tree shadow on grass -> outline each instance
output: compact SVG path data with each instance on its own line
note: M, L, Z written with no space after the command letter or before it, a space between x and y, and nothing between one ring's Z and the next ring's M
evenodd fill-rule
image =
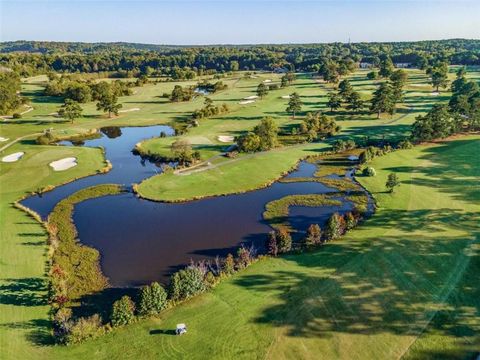
M418 166L420 167L404 166L391 167L384 169L392 172L416 174L422 175L422 178L414 175L411 179L402 181L403 183L438 189L440 192L448 194L459 200L478 205L480 197L480 183L478 179L480 172L480 163L473 159L469 162L467 160L472 153L478 150L480 146L480 140L474 139L464 139L460 140L453 140L439 146L432 146L423 150L424 155L419 158L429 162L429 167Z
M47 305L47 284L44 278L22 278L20 279L4 279L0 285L0 304L31 307L32 306L43 306Z
M478 214L441 209L420 211L384 211L373 217L357 230L365 234L361 241L341 239L329 244L316 252L285 256L285 260L296 265L286 270L280 270L264 274L242 275L235 279L236 285L258 293L277 297L273 305L267 306L252 322L285 328L288 336L310 338L330 338L344 333L370 335L387 333L409 336L418 336L424 331L452 337L463 337L473 343L480 341L480 288L476 285L480 265L478 221L473 218ZM469 236L447 236L445 225L466 232ZM372 230L383 226L387 235L378 237ZM403 229L399 236L389 235ZM410 233L409 239L404 237Z
M11 329L22 329L29 330L26 335L27 340L33 344L38 345L46 346L50 345L54 345L54 337L52 336L51 329L52 323L47 319L33 319L33 320L22 322L8 323L0 325L0 327Z

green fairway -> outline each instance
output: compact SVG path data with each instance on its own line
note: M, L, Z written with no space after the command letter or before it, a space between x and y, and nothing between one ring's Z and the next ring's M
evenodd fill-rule
M135 87L133 96L119 98L124 110L140 108L111 119L97 110L94 102L83 104L84 116L71 124L51 115L62 105L57 98L42 96L46 76L24 80L21 93L31 98L33 109L20 119L0 122L0 135L10 141L0 143L1 148L17 138L27 136L1 152L0 157L20 151L26 155L16 163L0 163L0 254L0 339L1 357L6 359L123 358L318 358L319 352L323 358L398 358L467 357L480 347L480 329L478 275L480 268L478 236L479 193L476 178L479 174L478 149L480 140L478 136L465 137L448 143L396 152L374 160L372 165L377 171L377 177L359 179L374 195L380 206L379 212L347 237L326 246L317 252L262 260L247 270L224 282L216 289L162 314L161 318L144 321L113 332L100 339L71 347L55 347L50 345L46 279L47 236L41 224L13 206L15 201L34 191L94 173L105 166L102 151L91 148L35 145L33 139L47 127L63 137L103 126L142 126L186 121L193 111L203 106L203 97L184 103L172 103L160 96L177 85L194 85L196 81L169 82ZM248 191L270 184L306 156L318 154L329 146L329 141L280 147L268 152L241 155L233 160L218 156L230 144L217 141L220 135L237 135L254 127L263 116L272 116L282 129L299 123L307 111L325 111L336 119L343 129L338 138L377 138L398 139L406 136L415 117L427 111L435 102L448 101L449 91L434 96L424 71L409 69L405 100L395 115L380 117L366 113L351 115L341 110L331 115L325 105L331 86L302 73L292 86L271 92L263 99L247 105L237 104L241 99L255 94L256 87L264 79L279 80L279 74L261 73L254 79L244 77L242 72L221 80L230 87L210 97L217 104L227 103L232 110L227 114L204 120L184 136L212 163L207 170L184 175L164 174L143 181L138 188L140 195L150 199L172 201ZM366 79L367 70L358 70L349 77L355 89L367 100L378 81ZM287 100L280 97L298 91L305 106L295 121L285 111ZM78 158L78 166L63 172L54 172L47 164L68 156ZM168 152L173 138L157 138L141 144L154 153ZM396 172L403 183L393 196L383 192L388 172ZM168 332L178 322L187 322L190 331L186 337L170 336ZM469 77L479 79L479 71L467 73Z
M37 358L43 355L47 358L48 347L39 346L47 339L50 326L48 314L50 308L47 302L47 280L45 275L47 256L47 235L42 225L21 210L15 208L13 203L20 198L38 189L53 185L58 185L78 177L89 175L105 167L100 149L86 148L39 146L26 143L15 145L8 149L9 154L20 150L25 152L24 157L17 162L8 164L0 162L0 239L0 251L2 258L0 265L0 289L1 293L0 304L0 347L2 351L1 357L6 359ZM69 156L75 156L78 161L78 166L64 172L55 172L47 165L52 161Z
M293 167L298 160L309 155L314 155L328 147L325 142L293 146L255 155L243 155L233 161L219 158L214 169L194 173L187 176L159 175L143 181L138 188L139 194L146 198L156 200L182 200L207 196L239 192L255 189L276 179L284 172ZM187 135L181 136L193 143L193 148L199 150L204 160L221 153L227 146L215 140L221 135L238 135L240 131L251 129L263 116L273 116L279 127L287 127L298 122L285 112L286 100L280 97L298 90L304 104L304 108L301 115L309 111L329 111L326 107L327 93L332 90L331 86L304 74L290 87L276 91L272 91L263 99L252 105L212 119L201 120L199 127L192 128ZM449 93L445 92L438 96L431 96L432 90L424 73L417 70L408 70L409 80L405 89L405 102L393 116L383 116L377 120L376 115L367 112L353 115L340 110L331 114L343 128L340 136L360 140L367 136L378 139L382 137L394 141L409 136L409 126L418 114L427 111L435 102L448 100ZM349 77L354 89L362 94L367 100L370 96L378 81L366 79L367 71L359 70ZM173 138L155 138L142 143L142 149L157 154L168 155ZM258 82L241 79L239 83L247 82L247 87L252 86L250 93L254 92L254 87ZM229 92L240 100L245 93L237 93L238 89L234 88Z
M315 252L263 260L222 283L214 290L162 314L161 318L142 322L115 331L102 338L78 346L52 348L51 358L73 357L78 358L152 358L228 359L233 358L310 359L317 358L382 359L406 357L414 359L467 358L473 355L480 345L480 296L477 279L480 262L478 229L480 196L477 183L480 169L476 156L480 140L477 135L435 145L398 151L376 159L371 164L377 171L376 178L359 178L380 204L380 210L355 231ZM385 193L385 180L390 171L398 174L402 184L394 194ZM179 322L186 322L190 330L185 337L172 336L170 332Z

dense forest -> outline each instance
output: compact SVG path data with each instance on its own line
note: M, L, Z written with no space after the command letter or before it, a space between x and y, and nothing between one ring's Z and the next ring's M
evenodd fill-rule
M452 39L451 40L408 42L372 43L293 44L289 45L228 45L206 46L176 46L121 43L75 43L20 41L0 43L0 66L10 68L22 76L27 76L50 71L73 73L78 72L88 73L107 72L113 77L139 76L137 74L169 76L176 79L191 79L198 75L241 70L272 70L281 69L301 71L319 71L323 65L331 61L350 61L378 66L385 57L389 57L393 62L423 69L441 62L462 65L480 65L480 40Z

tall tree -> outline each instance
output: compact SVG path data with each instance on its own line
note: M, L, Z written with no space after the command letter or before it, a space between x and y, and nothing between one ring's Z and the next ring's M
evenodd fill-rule
M354 91L352 86L348 80L349 79L344 79L339 83L338 90L339 95L341 95L344 101L347 102L348 99L352 93Z
M390 57L389 56L385 56L380 62L379 67L379 76L384 77L382 78L387 78L391 75L394 70L394 66L392 61Z
M295 92L291 94L290 97L287 108L286 109L287 112L293 113L293 117L295 120L295 116L297 112L301 111L302 106L302 102L298 93L296 92Z
M253 132L259 137L260 141L260 145L259 149L264 151L272 148L276 146L278 133L278 128L274 121L272 117L267 117L262 119L259 125L255 126Z
M328 95L328 100L326 105L329 107L330 107L331 112L341 107L341 99L340 95L335 92L329 92Z
M261 98L262 98L268 94L268 88L264 83L260 83L257 88L257 95Z
M97 104L97 110L101 110L105 112L108 112L108 114L110 118L112 117L112 113L116 115L118 115L119 110L122 108L122 104L118 104L117 101L118 101L117 97L110 92L107 93L102 95Z
M361 98L359 93L355 91L353 91L349 96L347 99L347 109L352 111L356 113L364 108L364 102Z
M436 88L437 93L438 92L440 87L445 88L447 87L448 83L448 66L446 63L442 63L434 67L431 71L431 83L434 88Z
M427 114L423 115L417 116L412 126L412 138L416 141L428 141L440 138L444 138L453 134L455 127L455 122L454 117L450 114L446 105L441 105L435 104Z
M381 113L386 113L393 114L395 110L395 101L392 86L388 83L382 83L377 89L374 93L371 103L370 110L373 112L377 113L377 118L379 118Z
M64 118L65 119L70 120L73 125L74 120L80 118L82 115L83 110L81 106L75 101L67 98L62 106L58 111L58 115Z
M184 165L191 162L193 159L193 155L192 146L188 140L184 139L179 139L172 143L171 148L171 152L173 153L174 157L181 164L179 165Z

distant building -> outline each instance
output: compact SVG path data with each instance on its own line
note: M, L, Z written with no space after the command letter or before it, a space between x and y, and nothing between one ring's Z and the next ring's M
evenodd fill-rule
M412 64L410 63L396 63L393 65L397 68L410 68Z
M373 64L368 62L360 62L359 65L360 68L365 69L372 68L373 66Z

